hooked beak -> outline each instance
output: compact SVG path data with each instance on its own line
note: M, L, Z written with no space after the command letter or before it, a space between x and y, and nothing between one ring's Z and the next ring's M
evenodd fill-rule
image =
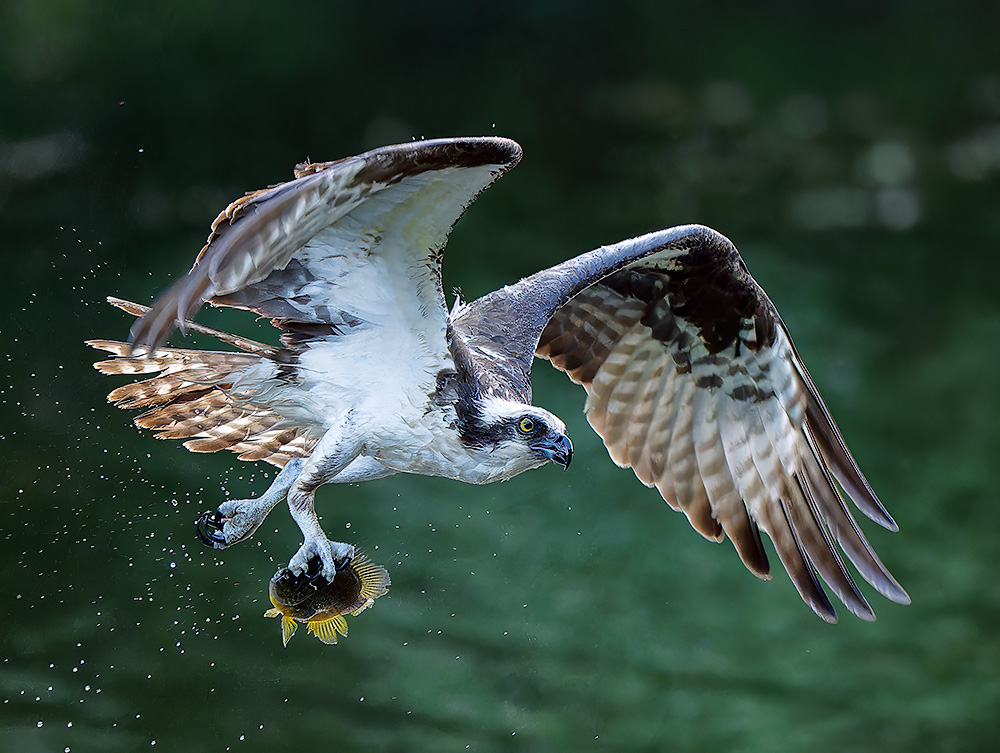
M543 455L546 459L557 463L567 470L572 460L573 449L572 444L569 438L561 433L552 438L546 438L532 445L532 449Z

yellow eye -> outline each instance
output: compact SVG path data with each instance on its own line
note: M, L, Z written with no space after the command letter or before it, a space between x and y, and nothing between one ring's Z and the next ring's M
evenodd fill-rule
M527 434L531 433L534 429L534 421L530 418L526 417L521 419L518 425L520 432Z

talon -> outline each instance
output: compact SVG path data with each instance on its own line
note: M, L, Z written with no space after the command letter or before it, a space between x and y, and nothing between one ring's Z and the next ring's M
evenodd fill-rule
M304 574L309 580L313 580L321 576L323 564L320 556L315 555L307 561L307 567Z
M313 589L317 589L328 584L327 580L322 574L323 566L322 560L319 556L315 556L308 561L306 571L302 573L301 577L308 581L308 582Z
M225 548L226 544L225 538L222 534L223 521L221 516L217 510L211 510L204 513L196 519L195 523L196 533L200 541L205 545L213 548L220 549Z
M335 568L336 572L340 572L346 568L349 567L353 560L353 554L352 554L345 557L339 564L335 564Z
M309 536L289 562L288 569L294 573L298 574L319 586L325 585L333 580L336 574L336 563L330 547L331 542L324 537Z

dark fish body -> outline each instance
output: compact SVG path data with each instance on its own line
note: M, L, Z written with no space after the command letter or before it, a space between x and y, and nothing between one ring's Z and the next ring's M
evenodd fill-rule
M279 569L269 583L269 596L274 608L265 612L265 616L282 618L282 635L285 646L297 627L297 623L306 623L307 629L323 642L336 644L338 634L346 636L348 631L344 615L356 615L368 608L378 597L386 593L390 584L390 578L385 568L372 562L360 549L356 549L354 557L336 572L331 582L319 574L320 561L311 562L308 572L296 575L286 567Z

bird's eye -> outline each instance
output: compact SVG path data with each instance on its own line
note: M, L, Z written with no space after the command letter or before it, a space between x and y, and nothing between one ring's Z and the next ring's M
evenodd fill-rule
M534 430L535 426L534 422L531 418L525 417L520 420L518 427L519 431L524 434L530 434Z

